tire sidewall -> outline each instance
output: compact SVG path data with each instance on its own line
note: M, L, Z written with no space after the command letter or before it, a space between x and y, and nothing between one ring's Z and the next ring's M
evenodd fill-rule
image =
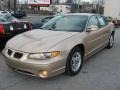
M114 35L112 33L111 36L110 36L107 48L112 48L114 44ZM113 39L112 46L111 43L111 37Z
M80 71L83 64L83 53L81 49L77 47L76 47L72 49L68 56L68 57L66 65L66 73L72 76L77 75ZM75 72L72 70L72 65L71 64L73 55L77 52L79 52L81 55L81 64L78 70Z

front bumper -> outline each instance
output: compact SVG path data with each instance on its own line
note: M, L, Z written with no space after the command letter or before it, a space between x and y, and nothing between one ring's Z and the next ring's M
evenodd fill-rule
M22 59L18 59L14 58L11 56L10 57L4 49L3 51L3 55L5 58L6 64L12 69L18 72L32 76L40 77L43 78L47 78L55 76L61 74L65 72L65 66L64 59L59 59L61 58L57 57L51 60L34 60L28 59L24 57ZM27 55L26 53L25 55Z

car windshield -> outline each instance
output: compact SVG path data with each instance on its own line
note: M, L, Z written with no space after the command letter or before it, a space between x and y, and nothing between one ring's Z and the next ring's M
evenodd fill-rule
M45 17L47 18L43 18L41 21L44 23L48 22L49 20L53 18L54 17Z
M46 23L40 28L42 29L46 30L44 29L48 30L63 31L69 31L78 32L82 32L84 30L88 17L89 16L81 15L66 15L62 16L57 16Z

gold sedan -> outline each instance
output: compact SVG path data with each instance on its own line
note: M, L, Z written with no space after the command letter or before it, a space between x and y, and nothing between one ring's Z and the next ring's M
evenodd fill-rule
M28 75L37 76L42 78L46 78L54 76L61 74L65 72L69 75L73 76L78 74L80 71L84 60L93 55L97 52L104 48L104 47L111 48L113 47L114 41L115 28L113 24L114 23L107 23L103 16L94 14L78 13L74 13L72 14L68 14L57 16L52 19L43 25L41 29L29 31L16 36L7 42L5 49L3 50L3 54L6 62L9 67L14 70Z

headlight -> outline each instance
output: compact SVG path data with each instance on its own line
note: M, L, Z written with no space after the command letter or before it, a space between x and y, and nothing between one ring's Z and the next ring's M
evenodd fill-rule
M24 25L24 29L27 29L27 25L25 23Z
M13 26L10 26L10 30L13 31L14 30Z
M59 55L60 55L60 51L55 51L51 52L44 52L37 54L29 54L28 58L33 59L41 60L50 59L55 57Z

